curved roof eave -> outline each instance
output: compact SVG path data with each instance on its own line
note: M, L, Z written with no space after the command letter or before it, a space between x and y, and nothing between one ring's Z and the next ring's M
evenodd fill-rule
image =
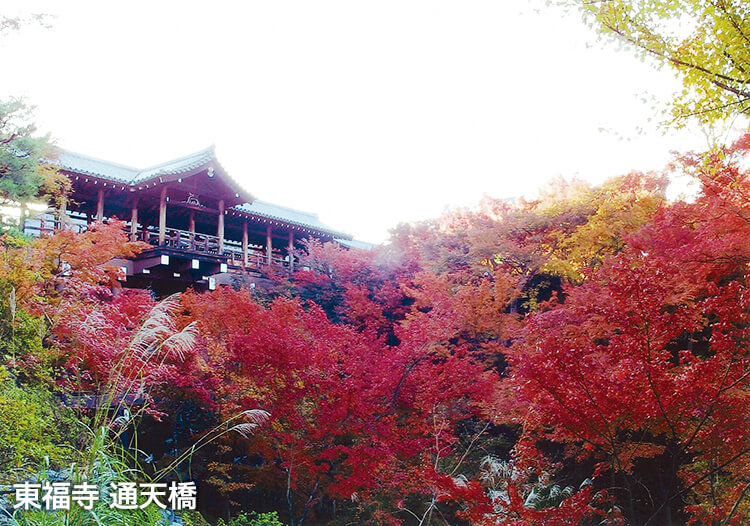
M315 214L284 207L263 201L256 201L252 203L245 203L231 208L246 215L277 221L297 226L322 233L335 238L352 239L351 235L336 230L321 222Z
M51 162L64 170L132 186L146 183L164 176L172 176L187 173L208 165L213 164L221 172L222 176L237 193L250 202L254 201L255 197L244 189L235 179L231 177L218 160L215 153L215 146L211 145L207 148L190 154L143 169L138 169L124 165L73 152L62 150L58 158Z

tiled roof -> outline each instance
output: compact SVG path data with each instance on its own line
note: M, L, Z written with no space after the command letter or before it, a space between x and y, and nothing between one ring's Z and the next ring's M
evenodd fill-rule
M216 160L214 145L204 150L145 169L139 172L132 182L137 183L161 175L168 175L186 172L206 164L211 161Z
M337 238L333 240L346 248L353 248L370 251L374 248L374 245L370 243L351 239L345 239Z
M63 150L54 163L63 169L86 175L89 175L118 182L130 184L132 180L136 177L139 171L137 169L91 157Z
M169 175L187 172L210 162L216 160L214 145L198 152L144 169L138 169L80 154L63 150L55 162L63 169L78 173L89 175L122 183L133 185L161 175Z
M316 214L297 210L277 205L262 201L257 200L252 203L247 203L235 206L234 209L257 216L278 220L284 222L293 224L328 233L336 237L345 238L350 238L351 236L335 230L321 222Z
M144 169L138 169L80 154L63 150L54 162L63 169L73 172L101 178L131 186L162 175L170 175L187 172L213 161L217 162L214 145L198 152ZM350 239L349 235L335 230L321 222L316 214L301 211L261 201L256 200L251 203L245 203L232 208L259 217L271 219L327 233L337 238Z

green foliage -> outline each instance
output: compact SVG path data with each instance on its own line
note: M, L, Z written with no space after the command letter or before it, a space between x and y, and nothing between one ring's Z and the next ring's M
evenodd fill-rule
M50 512L41 510L27 511L16 511L8 522L9 526L91 526L114 525L143 526L164 526L166 523L157 506L150 506L144 509L122 510L110 507L107 501L98 501L92 510L85 510L74 504L69 510Z
M115 482L148 479L142 471L130 467L131 462L129 456L105 429L101 428L98 433L87 429L87 447L82 448L71 455L72 462L63 470L52 472L46 459L27 466L22 477L17 476L15 482L32 478L39 483L59 481L61 477L72 484L80 484L84 482L97 486L100 499L94 503L93 509L87 510L72 502L69 509L52 511L16 509L5 523L0 515L0 524L7 524L11 526L97 526L108 525L163 526L167 523L163 514L158 506L125 510L111 507L110 483Z
M237 516L231 519L227 525L221 518L217 523L217 526L285 526L279 519L277 512L263 513L249 512L251 513L241 513Z
M5 304L0 304L0 351L6 359L23 359L28 356L33 358L33 364L29 362L28 367L23 372L24 376L30 376L38 371L38 361L45 353L42 345L41 336L44 330L43 324L40 318L30 315L23 310L16 309L15 313L11 314L12 308Z
M47 140L32 137L36 127L29 123L31 110L21 99L13 99L8 102L0 103L0 167L0 197L5 201L23 202L28 201L36 197L43 182L42 174L38 170L39 161L42 157L47 146Z
M29 240L23 235L8 233L0 237L0 359L7 364L15 374L23 379L35 378L39 382L43 383L49 380L51 372L48 367L49 350L44 349L42 342L46 332L46 326L42 317L28 312L26 299L34 294L32 291L40 276L30 261Z
M3 245L17 248L28 244L33 238L33 236L27 234L18 229L17 225L7 225L0 223L0 235L3 235L2 242Z
M44 457L48 457L53 463L58 463L70 456L70 451L63 446L58 445L66 438L70 438L68 432L72 425L72 420L68 412L61 408L49 393L37 388L32 389L28 386L24 389L17 386L14 379L6 369L0 366L0 445L0 464L6 468L0 473L2 478L8 475L8 469L22 467L31 462L41 462Z
M58 205L63 203L71 183L51 165L42 161L55 157L54 151L49 137L34 137L36 129L30 121L32 109L21 99L12 99L6 102L0 101L0 204L10 205L23 204L39 199L53 199Z
M672 104L672 113L677 123L683 123L687 117L693 116L706 123L741 114L750 115L750 4L744 0L614 0L599 2L584 0L574 0L570 2L579 8L587 22L603 35L632 46L644 57L653 58L658 64L672 67L685 87Z

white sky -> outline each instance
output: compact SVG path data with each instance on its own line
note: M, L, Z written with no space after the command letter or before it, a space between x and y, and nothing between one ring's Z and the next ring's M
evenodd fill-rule
M664 100L680 87L669 70L657 71L630 54L599 43L577 16L546 8L542 0L405 0L151 1L0 0L0 13L7 15L42 12L58 15L50 30L30 26L0 38L0 97L24 95L37 106L36 121L42 131L51 133L63 148L141 168L216 144L220 163L258 199L318 213L322 221L366 241L382 242L397 223L434 217L447 207L474 204L485 194L495 197L531 196L549 178L560 175L597 181L635 169L660 169L670 157L669 150L705 147L703 135L686 131L661 134L651 96Z

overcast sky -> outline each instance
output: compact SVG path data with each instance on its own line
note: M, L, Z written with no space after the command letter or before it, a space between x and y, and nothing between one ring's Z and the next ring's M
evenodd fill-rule
M56 15L50 30L30 26L0 39L2 62L0 97L25 96L37 107L36 122L64 148L136 167L145 167L215 144L221 164L257 198L317 213L325 223L365 241L382 242L395 224L437 216L447 207L474 204L485 194L498 198L532 194L551 177L562 175L597 181L635 169L659 169L670 157L669 150L705 147L705 138L695 131L661 133L652 97L664 101L679 87L669 70L657 71L631 54L600 43L575 15L547 8L542 1L425 0L171 1L0 0L0 13L7 15L42 12Z

